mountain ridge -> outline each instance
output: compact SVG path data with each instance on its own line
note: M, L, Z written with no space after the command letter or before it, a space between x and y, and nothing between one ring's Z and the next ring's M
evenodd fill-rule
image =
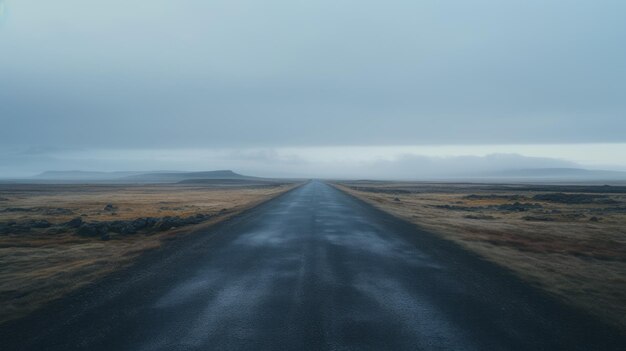
M243 175L230 170L198 171L194 172L180 171L121 171L107 172L89 171L71 170L69 171L46 171L29 178L34 180L51 181L90 181L139 182L177 182L192 179L233 179L246 180L263 179L256 177Z

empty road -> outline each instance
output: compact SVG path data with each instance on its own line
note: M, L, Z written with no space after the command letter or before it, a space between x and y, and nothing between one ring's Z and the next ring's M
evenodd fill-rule
M131 268L114 274L94 285L77 292L22 320L0 327L1 350L390 350L619 350L625 342L610 329L526 285L505 271L432 235L381 212L322 182L314 181L219 225L173 243L165 249L147 255Z

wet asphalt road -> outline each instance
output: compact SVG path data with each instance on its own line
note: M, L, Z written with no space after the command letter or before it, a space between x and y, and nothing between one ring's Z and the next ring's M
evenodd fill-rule
M321 182L314 181L213 228L174 243L165 249L148 255L131 268L113 275L60 301L29 317L0 328L0 349L49 350L495 350L621 350L625 341L613 331L581 313L566 307L521 282L505 271L410 225L395 219Z

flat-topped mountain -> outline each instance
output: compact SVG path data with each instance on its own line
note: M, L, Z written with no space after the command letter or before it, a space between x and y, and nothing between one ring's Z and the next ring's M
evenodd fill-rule
M192 172L161 172L147 173L127 176L122 179L125 180L138 181L177 182L187 180L210 179L234 179L247 180L260 179L255 177L247 176L236 173L231 170L218 170L214 171Z
M213 171L190 172L180 171L161 171L143 172L137 171L107 172L73 171L46 171L27 180L38 182L94 182L135 183L141 183L145 182L150 183L175 183L184 181L205 180L262 180L263 178L248 176L239 174L231 170L217 170Z

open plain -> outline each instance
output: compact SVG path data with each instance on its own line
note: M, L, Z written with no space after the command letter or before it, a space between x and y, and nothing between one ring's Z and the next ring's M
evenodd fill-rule
M385 211L454 242L486 259L509 269L527 282L572 305L588 312L626 331L626 187L618 186L576 185L572 186L560 185L486 184L410 182L351 181L334 183L337 187Z
M498 265L486 261L453 243L396 218L326 184L313 181L228 220L180 239L163 249L146 254L136 264L56 301L24 318L0 325L0 336L6 350L287 350L599 350L622 350L626 337L615 328L529 285Z
M0 184L0 311L0 323L28 314L49 302L131 263L144 252L158 248L166 241L174 240L191 231L214 224L291 189L293 183L249 184L222 184L218 182L206 182L200 185L188 184L120 185L40 184Z

